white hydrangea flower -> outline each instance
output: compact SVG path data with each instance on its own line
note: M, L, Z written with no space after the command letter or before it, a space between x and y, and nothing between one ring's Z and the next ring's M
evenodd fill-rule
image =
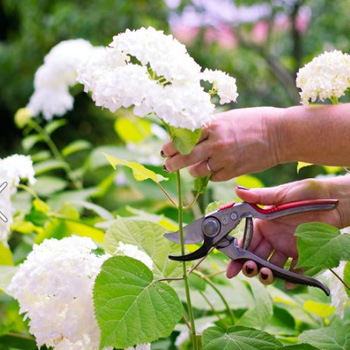
M174 84L165 86L160 95L152 102L153 110L156 115L167 123L173 126L193 130L198 129L205 125L210 123L213 118L213 115L215 107L210 100L210 95L206 93L199 83L194 83L190 82L186 84Z
M149 255L143 251L139 250L137 246L130 244L124 244L123 242L119 242L119 244L114 254L115 255L121 255L130 257L140 261L144 263L148 268L152 270L153 268L153 262Z
M171 126L193 130L198 129L209 123L213 118L214 106L210 100L210 95L204 91L200 84L201 78L200 67L188 54L185 46L181 44L170 35L166 35L161 31L157 31L153 28L143 28L133 31L128 30L124 33L115 36L110 46L104 50L95 50L88 61L79 68L77 80L83 84L86 91L91 91L93 99L97 105L107 108L113 112L122 107L134 107L134 114L143 117L149 114L155 115ZM231 100L237 97L237 88L234 93L234 79L223 73L220 83L221 101ZM130 63L131 58L136 58L140 64Z
M30 99L29 103L27 107L35 115L42 113L46 120L51 120L54 115L60 116L64 114L73 107L73 98L69 92L69 87L76 83L77 69L90 55L94 48L88 41L81 39L76 39L59 42L44 58L44 63L37 71L35 75L34 86L34 92Z
M11 225L13 224L13 216L14 210L11 199L11 195L15 194L17 190L17 187L21 179L27 179L30 184L35 184L35 174L31 158L29 156L19 155L16 154L0 160L0 186L6 182L7 184L0 193L0 208L2 219L0 217L0 242L7 247L7 242L10 232Z
M29 331L35 336L38 347L42 346L53 347L57 350L98 350L100 342L100 332L94 314L92 293L95 279L101 268L102 263L107 259L108 255L100 256L95 255L91 251L97 248L93 241L89 238L79 237L70 237L60 240L53 239L45 240L41 245L34 245L33 250L28 256L26 260L18 269L9 286L9 291L18 300L20 307L20 313L29 319Z
M327 270L323 275L328 281L329 286L331 294L331 301L332 299L331 305L335 307L337 313L342 319L344 316L344 312L349 302L349 298L342 283L331 271ZM333 270L343 279L345 264L346 266L346 261L341 261L338 267Z
M156 72L158 76L163 76L169 81L180 81L197 80L200 73L200 67L188 53L186 47L170 35L165 35L162 31L158 31L151 27L147 28L142 28L132 31L128 29L124 32L114 37L110 46L119 51L135 57L145 66L148 64L151 66L152 70Z
M316 57L302 68L298 71L296 82L297 87L301 89L300 95L302 104L304 105L308 105L310 100L314 102L318 99L323 102L326 98L330 99L334 97L339 98L345 94L345 91L350 87L350 55L345 54L338 50L335 50L330 52L326 52Z
M236 101L238 96L237 90L236 79L230 76L224 72L219 70L215 70L205 69L201 75L201 79L213 83L213 88L217 88L220 99L220 104L230 103Z

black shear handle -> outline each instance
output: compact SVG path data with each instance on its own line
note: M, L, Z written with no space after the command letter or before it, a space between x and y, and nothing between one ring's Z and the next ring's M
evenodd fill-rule
M244 262L250 260L255 262L260 270L263 267L269 268L273 273L274 277L280 278L284 280L292 283L306 285L316 287L322 289L327 296L329 296L330 292L328 287L320 281L311 277L306 276L289 271L275 265L257 256L251 252L242 249L238 247L236 242L233 242L226 247L218 249L234 260L239 260Z

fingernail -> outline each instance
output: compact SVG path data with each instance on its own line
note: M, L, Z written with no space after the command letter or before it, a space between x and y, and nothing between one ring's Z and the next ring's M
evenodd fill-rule
M248 275L249 273L249 275L253 273L254 269L248 266L246 266L246 271Z
M243 186L236 186L237 189L244 190L249 190L249 189Z
M169 173L169 171L166 166L167 165L163 165L163 171L167 173Z
M166 157L167 157L163 150L161 150L160 153L161 157L165 158Z
M268 279L268 275L264 273L260 273L261 277L263 280L267 280Z

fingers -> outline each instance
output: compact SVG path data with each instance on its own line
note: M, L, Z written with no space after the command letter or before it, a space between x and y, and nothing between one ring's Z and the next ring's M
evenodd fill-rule
M171 157L177 154L178 152L173 141L171 140L163 145L161 152L161 155L164 157ZM202 131L198 144L207 139L209 134L209 132L208 128L204 128Z
M287 185L276 186L278 187L264 188L260 188L248 189L243 187L237 186L235 190L237 195L244 201L251 203L254 203L266 205L279 204L283 202L285 197L286 191L289 186Z
M273 283L275 278L274 278L273 274L271 270L265 267L263 267L262 269L261 267L259 278L260 282L265 285L268 285Z
M211 156L210 148L210 144L205 140L197 145L189 155L182 155L178 153L171 157L166 160L165 165L166 168L169 172L173 172L188 166L199 163L204 162L204 169L200 168L201 174L205 169L207 173L210 173L209 169L206 166L206 159Z
M243 263L240 261L238 261L230 260L227 267L226 274L227 278L232 278L239 274L239 273L242 269Z

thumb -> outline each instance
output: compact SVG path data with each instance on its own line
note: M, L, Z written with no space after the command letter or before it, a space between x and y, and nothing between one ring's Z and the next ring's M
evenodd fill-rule
M273 187L267 188L257 188L249 189L238 185L235 189L237 195L244 201L251 203L266 205L272 205L284 203L285 199L286 190L287 186L285 184L280 186Z

